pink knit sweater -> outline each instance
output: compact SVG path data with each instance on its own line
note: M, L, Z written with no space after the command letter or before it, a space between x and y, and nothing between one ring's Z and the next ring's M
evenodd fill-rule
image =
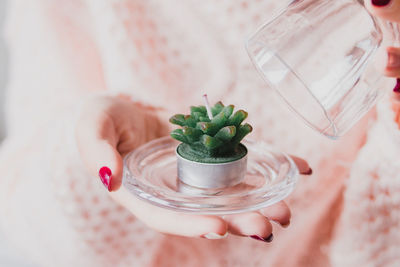
M270 0L237 1L227 0L145 0L39 0L31 1L9 0L7 35L11 57L11 65L6 108L8 136L0 149L0 223L21 252L44 266L323 266L400 266L400 135L387 98L345 137L338 141L332 141L315 133L298 120L257 74L244 50L244 39L262 23L278 11L286 3ZM268 142L280 149L306 158L315 171L311 177L303 177L288 201L293 213L291 225L288 229L274 228L275 240L270 245L248 238L231 236L220 241L175 237L154 232L112 201L98 179L90 176L84 168L78 154L73 134L76 115L80 102L91 95L129 93L135 101L164 108L164 116L187 109L187 103L199 104L205 89L212 101L221 100L248 109L255 131L251 138Z

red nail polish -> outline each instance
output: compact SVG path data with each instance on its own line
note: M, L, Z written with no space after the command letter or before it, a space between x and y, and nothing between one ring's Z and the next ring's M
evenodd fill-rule
M397 78L397 82L393 90L393 92L398 93L400 93L400 78Z
M250 237L253 239L269 243L272 242L274 237L272 233L271 234L271 235L266 238L261 237L257 235L251 235Z
M309 168L309 170L300 174L304 175L312 175L313 172L311 168Z
M390 0L373 0L371 1L374 6L380 7L385 6L389 4Z
M99 171L99 176L102 182L109 192L110 190L111 192L111 184L112 174L111 170L107 167L103 166Z

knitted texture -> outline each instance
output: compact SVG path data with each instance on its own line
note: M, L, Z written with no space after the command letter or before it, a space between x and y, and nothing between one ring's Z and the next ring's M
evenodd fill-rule
M398 232L400 215L400 166L397 161L400 157L400 135L395 124L388 99L383 99L376 112L370 112L346 137L333 142L309 129L292 114L274 92L259 77L248 57L243 42L262 22L271 18L285 3L269 0L240 1L224 0L165 0L42 0L32 1L12 0L8 9L7 32L11 63L6 110L8 136L0 151L0 223L11 240L27 255L43 266L327 266L399 266L400 237ZM249 238L232 236L218 241L184 238L160 234L148 228L111 200L97 177L91 177L85 169L77 151L73 133L80 100L95 94L130 94L135 101L162 109L159 116L164 117L187 110L188 106L202 104L201 96L206 90L211 102L231 103L250 112L248 122L255 128L250 138L266 141L280 150L301 156L308 160L314 171L312 177L303 177L294 192L287 200L292 209L292 225L286 230L274 225L275 240L269 245Z

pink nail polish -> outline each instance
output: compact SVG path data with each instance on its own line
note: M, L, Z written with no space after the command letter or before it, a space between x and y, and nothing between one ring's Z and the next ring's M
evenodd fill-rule
M395 86L393 90L393 92L398 93L400 93L400 78L397 78L396 81L397 81Z
M108 167L104 166L99 171L99 176L102 182L109 192L110 190L111 192L111 185L112 173L110 169Z
M391 0L373 0L371 1L374 6L380 7L388 5Z

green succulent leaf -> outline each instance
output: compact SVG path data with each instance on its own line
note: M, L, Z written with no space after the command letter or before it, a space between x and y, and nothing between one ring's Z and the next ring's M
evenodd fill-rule
M200 112L192 112L191 116L197 121L200 121L200 118L205 116L204 115L204 114Z
M234 126L227 126L219 130L215 136L217 138L221 140L222 141L227 142L231 140L236 134L236 127Z
M217 124L210 122L199 122L198 124L197 122L196 128L201 130L204 134L211 135L213 136L220 128Z
M212 108L211 106L212 115L215 116L221 112L224 107L223 103L221 101L217 102Z
M196 126L197 122L197 120L193 117L189 115L187 115L184 117L185 121L185 126L194 127Z
M229 120L228 124L231 125L238 126L247 118L248 114L246 111L242 110L237 110L229 119Z
M252 126L250 124L246 123L247 124L241 125L239 126L236 133L235 137L232 139L232 143L235 145L239 144L243 138L253 130Z
M177 114L173 116L168 120L173 124L175 124L180 126L184 126L186 125L185 120L185 115L181 114Z
M204 144L205 147L210 150L214 150L221 146L223 143L222 141L214 137L207 135L203 135L201 138L201 143Z
M184 126L182 130L183 135L187 138L188 141L193 142L199 141L200 136L203 135L203 132L200 130L192 127Z
M204 116L205 117L200 117L199 120L201 122L210 122L211 121L208 117Z
M171 137L181 142L190 144L190 142L186 136L184 134L182 129L176 129L170 133Z
M195 113L201 113L204 117L207 113L207 111L205 107L206 106L191 106L190 108L192 117L194 114Z
M224 107L221 112L223 112L227 118L229 118L233 112L234 108L234 105L230 105L225 107Z
M227 122L228 118L226 116L224 112L220 112L219 114L214 117L211 121L211 123L215 124L219 128L220 128L224 127L226 122Z

